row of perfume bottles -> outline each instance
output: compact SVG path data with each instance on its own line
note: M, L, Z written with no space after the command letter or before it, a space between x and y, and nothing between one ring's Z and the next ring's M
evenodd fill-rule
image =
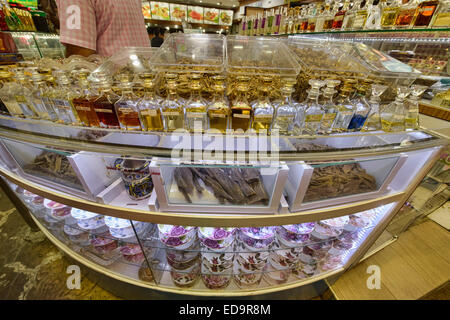
M346 0L342 6L340 2L330 3L324 3L310 4L302 7L273 9L264 13L254 16L244 17L239 27L239 34L251 36L281 34L292 34L306 32L341 31L350 30L363 30L409 28L441 28L450 26L450 1L428 0L423 1L415 0L402 4L402 0L393 0L388 5L387 0L380 0L376 6L373 0L355 0L350 8L350 1Z
M41 72L36 68L21 69L17 68L15 77L9 70L0 70L0 80L2 84L0 91L0 113L18 117L49 120L64 124L127 130L171 132L178 129L186 129L192 132L214 129L224 133L228 130L252 130L257 133L274 132L285 135L300 134L314 134L366 130L379 130L392 131L418 128L418 99L426 88L413 86L411 99L406 99L410 89L401 86L397 99L380 113L380 96L387 87L377 84L372 85L372 95L368 98L368 85L360 85L355 92L356 81L345 80L338 96L334 99L339 80L310 80L311 88L305 101L301 103L295 102L291 97L297 79L282 79L281 98L277 101L270 101L273 79L269 77L262 77L257 100L249 103L248 98L251 77L242 76L237 78L236 95L230 102L225 93L225 76L212 76L214 96L209 100L205 100L201 93L201 74L190 75L190 97L186 100L178 97L177 86L178 77L174 74L165 74L167 96L164 100L155 93L155 76L151 74L139 74L144 92L142 97L136 96L134 92L135 84L128 75L120 75L120 97L111 88L111 84L105 76L101 76L91 83L87 80L88 72L77 71L78 82L75 86L68 75L62 71L57 72L55 76Z

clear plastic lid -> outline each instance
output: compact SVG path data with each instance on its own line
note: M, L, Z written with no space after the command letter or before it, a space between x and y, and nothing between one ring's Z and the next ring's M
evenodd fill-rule
M225 36L217 34L191 34L177 33L169 35L155 55L151 60L151 65L155 70L163 72L185 72L220 73L224 71L225 65L226 48L225 43Z
M126 49L120 50L115 54L105 61L97 68L93 71L89 77L90 81L98 82L100 78L105 75L109 78L117 80L119 75L123 74L136 75L142 73L147 73L151 72L150 59L159 48L141 47L127 47Z
M227 71L231 74L259 75L268 76L297 76L300 71L300 66L294 58L288 47L283 40L277 38L259 37L233 36L227 36Z
M418 70L362 43L312 38L307 38L295 36L290 36L287 42L289 47L298 59L299 62L305 72L341 72L351 74L356 77L365 77L370 76L376 78L415 79L421 74Z

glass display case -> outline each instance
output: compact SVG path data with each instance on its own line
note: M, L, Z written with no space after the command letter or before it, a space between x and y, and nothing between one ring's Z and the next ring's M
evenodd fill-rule
M305 94L302 79L312 80L309 95L315 95L326 82L328 93L338 87L340 94L357 85L359 97L350 115L366 101L361 97L366 85L393 85L406 89L419 74L411 67L364 45L316 40L297 40L289 44L277 39L191 35L171 35L159 50L127 49L107 61L96 61L99 67L86 70L87 61L75 56L54 74L62 86L71 86L76 96L63 96L81 109L65 109L85 111L99 118L98 125L9 115L4 111L0 116L0 175L11 183L11 187L30 209L34 221L53 243L77 261L105 275L143 288L175 293L205 296L237 296L262 294L302 286L312 286L317 282L342 273L362 258L438 158L448 139L432 131L417 127L392 132L387 130L349 130L344 126L338 130L305 132L302 122L302 105L293 93ZM102 126L100 114L107 114L121 123L150 116L153 124L159 119L163 126L144 126L132 131L127 127ZM41 88L41 74L46 74L49 87L54 85L47 69L40 66L28 68L36 88ZM223 130L215 130L213 117L226 119ZM33 95L34 107L53 95ZM318 121L308 105L304 122ZM191 127L185 117L208 127ZM398 101L394 94L381 99L389 103ZM67 66L80 66L68 77ZM318 110L326 107L317 99ZM61 65L44 61L58 69ZM21 69L12 69L21 77Z
M35 32L7 32L11 34L16 45L18 51L26 60L30 60L42 58L48 58L57 59L65 57L65 47L61 44L59 40L59 36L55 34L51 34Z

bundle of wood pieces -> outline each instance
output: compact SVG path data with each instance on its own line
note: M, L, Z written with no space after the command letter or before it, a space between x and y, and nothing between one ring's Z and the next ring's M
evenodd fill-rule
M247 204L260 204L267 205L269 200L268 194L264 188L260 174L258 170L253 168L247 168L243 169L235 168L217 168L179 167L174 170L174 178L177 184L179 190L183 195L188 203L192 203L191 197L196 192L202 194L205 190L198 180L201 180L206 187L210 188L221 204L229 203L242 205Z
M304 201L313 201L367 192L375 191L377 187L375 178L367 173L357 162L352 164L337 165L314 168L313 174L307 191L304 198Z

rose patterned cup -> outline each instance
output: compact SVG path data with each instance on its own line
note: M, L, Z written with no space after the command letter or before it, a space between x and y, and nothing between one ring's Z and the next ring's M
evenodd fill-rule
M202 274L202 278L203 282L207 288L212 289L222 289L226 288L229 284L231 280L232 274L232 270L231 268L223 270L224 271L218 272L212 272L204 265L206 264L202 264L201 272Z
M223 249L230 246L234 239L234 233L237 228L214 228L200 227L198 230L198 236L203 245L214 251Z
M181 287L184 288L193 286L197 280L199 275L200 268L198 263L197 263L185 270L179 270L172 268L171 269L171 276L174 283L177 287Z
M243 270L242 267L237 264L235 264L233 268L233 277L236 283L239 287L243 289L247 289L252 288L258 286L261 281L263 273L261 271L259 272L248 272Z
M264 277L267 282L273 285L279 285L285 283L288 279L291 271L289 269L283 270L278 270L272 266L272 265L269 261L264 269Z
M240 228L239 239L250 247L257 250L262 249L267 249L272 244L275 239L275 227L261 227L257 228Z
M344 226L349 222L349 217L347 216L343 216L341 217L333 218L331 219L321 220L317 222L314 229L317 233L328 236L333 237L339 236L343 231Z
M159 234L160 240L167 246L171 247L175 247L179 249L183 248L184 249L188 248L191 244L192 239L196 237L196 227L186 226L182 226L166 225L158 224Z

